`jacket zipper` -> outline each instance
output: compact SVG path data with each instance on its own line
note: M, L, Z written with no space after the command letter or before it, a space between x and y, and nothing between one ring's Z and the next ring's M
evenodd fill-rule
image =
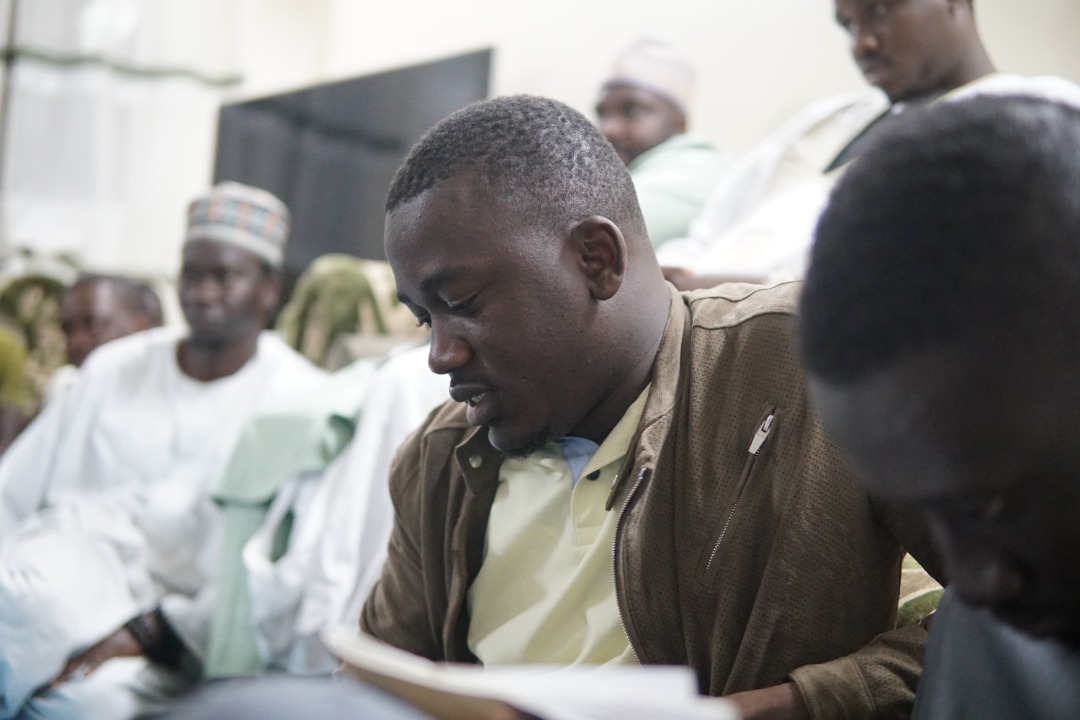
M621 628L636 662L640 665L641 661L637 651L630 638L621 609L618 605L617 567L616 562L619 532L623 516L630 500L640 486L647 478L651 471L649 467L642 467L634 484L631 488L616 521L615 534L612 545L612 561L613 573L612 577ZM613 481L612 497L614 493L618 478Z
M735 513L739 505L739 499L742 493L742 486L749 478L752 472L757 458L772 429L775 417L775 409L770 409L767 416L757 430L751 441L748 451L751 457L740 484L739 495L736 499L726 519L719 536L713 547L704 571L708 573Z

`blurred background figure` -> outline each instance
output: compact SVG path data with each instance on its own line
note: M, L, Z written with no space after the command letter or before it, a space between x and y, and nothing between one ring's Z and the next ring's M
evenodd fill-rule
M17 333L6 327L0 326L0 455L4 452L25 425L28 420L32 405L31 385L26 372L27 360L27 353L24 345Z
M163 322L161 303L154 290L144 283L117 276L99 275L87 275L80 277L67 291L62 298L60 322L65 338L68 363L79 368L90 352L101 344L139 331L161 326Z
M161 302L155 291L147 284L120 276L89 274L80 276L61 298L59 322L64 338L67 363L59 368L51 375L45 390L44 402L53 400L65 391L76 379L80 368L92 350L107 342L164 324Z
M1059 99L1074 98L1079 91L1073 83L1051 76L1030 77L997 72L980 35L971 0L922 0L916 3L866 3L859 0L833 0L833 17L848 39L850 56L869 87L862 92L829 97L807 106L743 157L716 189L685 237L664 245L658 256L667 278L681 290L711 287L727 281L776 282L801 278L805 272L813 231L832 187L847 166L878 133L931 103L982 94L1021 92Z
M21 273L4 278L0 291L0 455L4 452L33 417L41 406L49 379L64 360L63 338L59 330L59 313L60 299L66 287L65 281L28 262L24 262ZM0 268L0 277L7 271Z
M279 314L274 326L288 345L317 365L329 370L338 370L360 358L379 358L403 343L420 342L425 334L406 307L398 301L392 271L386 261L368 260L341 253L329 253L316 258L300 276L288 301Z
M48 391L49 383L56 371L66 363L65 341L60 325L60 308L63 296L75 273L68 277L32 267L27 272L7 278L0 289L0 324L14 332L25 351L24 371L28 379L30 396L27 408L27 417L33 417L39 410Z
M688 133L688 115L694 90L695 74L691 64L671 46L658 40L642 39L633 44L616 58L609 78L602 86L596 110L600 130L616 149L632 176L651 241L655 247L672 238L685 236L690 222L699 212L728 165L725 154L706 138Z

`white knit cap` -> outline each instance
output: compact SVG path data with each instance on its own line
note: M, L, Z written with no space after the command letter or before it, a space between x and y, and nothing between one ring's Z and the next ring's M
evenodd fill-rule
M236 182L226 181L214 186L208 193L193 200L189 205L186 241L209 240L231 243L253 252L276 269L283 264L284 248L289 230L290 214L284 203L268 191Z
M688 60L667 43L654 39L643 38L637 41L619 55L614 62L611 75L603 87L619 84L629 84L649 90L666 98L686 115L692 100L695 77L694 71Z

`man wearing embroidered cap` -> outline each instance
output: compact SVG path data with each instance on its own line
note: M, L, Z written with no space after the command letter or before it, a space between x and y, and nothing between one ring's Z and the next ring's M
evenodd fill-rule
M267 322L278 297L284 244L287 236L289 213L283 203L268 192L232 182L224 182L191 203L180 280L180 303L191 330L187 343L188 347L226 339L231 336L244 337L241 346L252 345ZM223 279L219 287L202 281L216 273Z
M596 110L600 130L611 143L631 173L652 243L657 247L668 239L685 236L690 220L699 213L710 192L726 170L727 162L723 153L705 138L687 133L688 115L694 89L694 72L690 64L669 45L656 40L642 39L626 49L615 61L610 76L602 86Z
M167 683L166 674L146 667L147 658L167 665L185 657L182 647L200 645L186 633L209 576L217 514L204 489L220 473L245 422L266 399L316 381L322 373L264 328L276 303L290 214L279 200L264 190L224 182L190 203L178 295L189 329L159 328L122 338L97 349L62 402L48 407L0 464L0 712L0 718L21 717L20 711L36 717L123 718L140 714Z
M280 268L290 220L289 210L277 197L266 191L234 182L223 182L212 189L210 193L193 201L189 208L187 240L213 240L235 244L256 254L272 269Z

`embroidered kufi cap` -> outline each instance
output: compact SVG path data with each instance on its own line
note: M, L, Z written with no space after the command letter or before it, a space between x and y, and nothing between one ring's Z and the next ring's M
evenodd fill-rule
M657 93L671 102L686 115L691 104L695 79L695 74L692 65L668 43L653 39L639 39L615 59L610 77L604 84L605 88L619 84L633 85Z
M276 269L282 266L290 222L290 213L284 203L273 194L262 189L230 181L217 184L204 195L196 198L189 205L186 241L211 240L235 244L256 254Z

